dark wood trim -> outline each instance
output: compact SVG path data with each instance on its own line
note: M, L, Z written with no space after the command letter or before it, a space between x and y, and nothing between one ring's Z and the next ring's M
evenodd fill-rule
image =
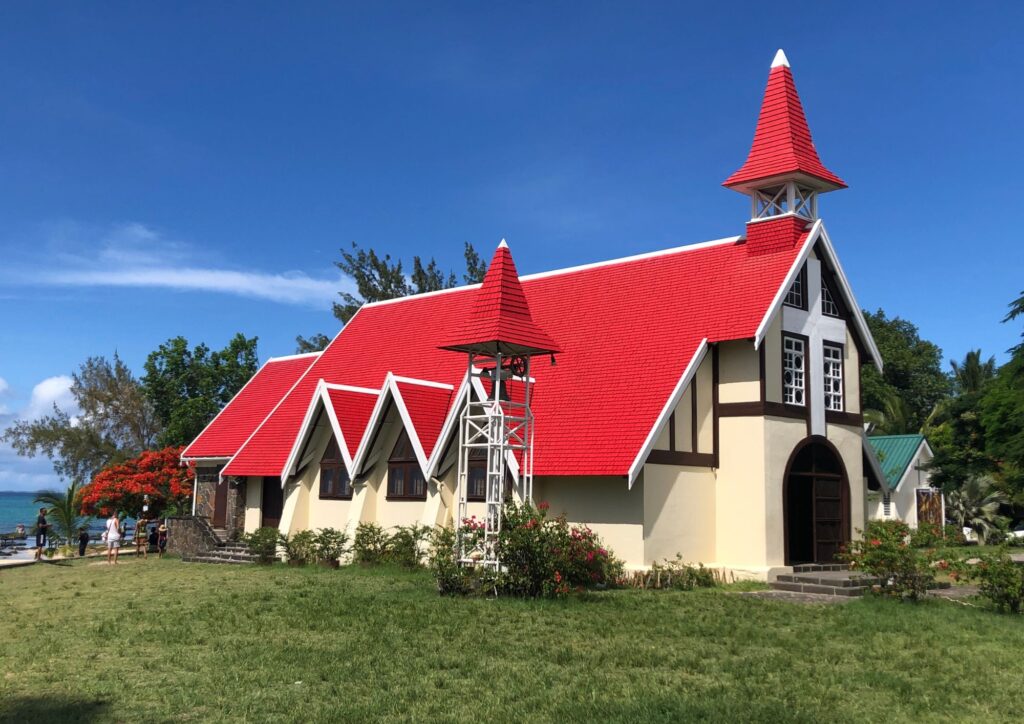
M713 437L712 446L713 467L719 468L719 416L719 386L720 382L719 371L719 347L717 343L712 347L712 434Z
M693 453L678 451L653 450L649 453L646 463L651 464L703 467L717 467L717 463L714 455L707 453Z
M387 502L388 501L417 501L422 502L426 500L427 498L426 494L419 496L400 496L387 494L385 498Z
M676 451L675 442L675 436L676 432L675 425L675 412L670 414L669 423L669 433L670 437L669 444L669 451Z
M863 427L864 418L862 413L858 413L842 412L826 411L825 417L826 423L850 426Z
M785 405L781 403L750 401L752 402L722 403L718 406L718 417L738 417L769 416L803 420L808 416L798 407Z
M842 528L845 542L849 542L851 538L851 494L846 466L841 454L834 444L825 437L816 435L809 436L795 446L786 463L782 488L782 495L784 532L784 565L792 565L789 548L789 527L790 529L788 498L789 482L792 473L791 468L800 452L806 447L813 444L820 444L826 447L836 458L839 464L841 472L840 478L841 504L843 516ZM821 477L834 477L834 475L821 474Z

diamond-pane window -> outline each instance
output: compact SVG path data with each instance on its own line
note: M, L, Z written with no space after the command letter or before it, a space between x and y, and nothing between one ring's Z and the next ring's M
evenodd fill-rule
M783 399L786 404L805 406L805 341L794 337L783 336Z
M831 411L843 411L843 348L837 345L825 344L823 348L824 366L824 393L825 409Z

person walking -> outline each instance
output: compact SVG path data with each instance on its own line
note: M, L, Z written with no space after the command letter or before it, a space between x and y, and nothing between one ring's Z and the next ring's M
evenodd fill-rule
M147 528L148 521L145 518L136 521L135 535L136 553L136 560L141 556L148 561Z
M87 546L90 540L90 536L87 527L83 527L79 529L79 557L85 557Z
M158 551L158 557L161 558L164 556L166 550L168 537L168 531L165 524L160 524L158 531L157 545Z
M36 540L35 560L40 560L42 553L47 541L49 525L46 519L47 508L40 508L39 515L37 519Z
M118 556L121 538L121 523L116 513L112 513L106 522L104 534L104 539L107 545L107 560L108 564L116 564Z

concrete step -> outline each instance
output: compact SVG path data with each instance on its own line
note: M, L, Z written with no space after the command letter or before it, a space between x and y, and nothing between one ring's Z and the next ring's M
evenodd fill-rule
M849 571L849 564L836 563L830 564L801 564L793 566L793 573L810 573L826 571Z
M769 584L772 589L776 590L803 593L823 594L833 596L852 597L861 596L870 589L868 586L839 586L794 582L787 582L777 580Z
M775 580L785 583L791 583L807 585L820 585L846 588L851 587L868 587L880 583L880 579L847 571L818 571L820 572L807 573L779 574Z
M241 565L253 564L253 560L231 558L225 557L220 557L209 555L201 555L197 556L182 558L183 562L198 563L222 564Z

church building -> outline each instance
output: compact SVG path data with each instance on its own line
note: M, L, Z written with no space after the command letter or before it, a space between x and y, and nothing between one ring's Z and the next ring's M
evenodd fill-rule
M745 162L723 185L750 198L750 217L734 236L607 261L519 277L508 245L498 245L483 283L364 305L322 353L270 359L182 454L197 467L194 512L224 533L274 525L284 533L327 527L352 530L360 522L456 526L465 515L488 516L496 479L504 494L550 504L550 513L590 526L630 568L677 556L744 577L767 579L799 563L828 563L866 521L871 466L866 464L860 392L861 364L883 364L819 212L820 195L847 187L818 157L785 53L780 50L771 67L751 148ZM473 445L471 432L477 406L487 415L520 420L515 444Z

